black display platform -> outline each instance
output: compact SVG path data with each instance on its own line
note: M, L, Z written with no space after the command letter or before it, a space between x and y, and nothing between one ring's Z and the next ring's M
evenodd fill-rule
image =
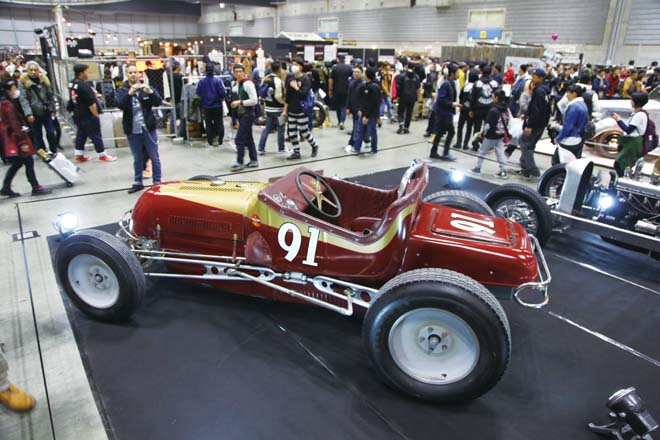
M587 262L656 290L659 263L638 254L619 249L591 237L566 234L554 237L545 249L553 275L551 303L544 311L525 309L512 302L503 302L511 325L513 348L511 363L500 384L484 397L466 404L447 406L428 404L401 395L385 386L370 368L361 346L361 321L316 308L247 298L167 279L152 283L145 302L130 324L116 325L89 320L65 300L72 326L110 436L119 439L554 439L599 439L585 427L589 421L606 421L605 402L610 393L626 386L636 386L654 414L660 419L660 367L558 318L562 317L631 347L654 359L660 359L660 347L655 338L660 329L660 295L570 263L566 258ZM356 178L361 183L383 187L397 186L403 170L395 170ZM427 193L438 191L446 182L446 172L433 168ZM464 187L484 195L493 186L483 181L467 178ZM57 241L50 238L51 251L55 252ZM116 225L106 225L98 229L114 230Z

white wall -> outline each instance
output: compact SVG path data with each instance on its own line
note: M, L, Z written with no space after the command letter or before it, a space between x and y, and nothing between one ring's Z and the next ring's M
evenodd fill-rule
M121 14L82 12L66 10L63 15L72 26L65 26L65 36L88 36L87 28L89 24L97 33L93 40L96 48L113 47L136 49L136 37L138 33L145 39L166 38L185 38L199 35L198 17L188 15L154 14ZM0 15L0 45L17 45L24 49L38 49L37 36L33 33L34 28L47 26L55 23L55 18L52 10L43 8L5 7ZM113 40L116 34L118 40ZM128 41L129 35L133 41ZM109 39L107 33L112 34Z
M551 35L556 31L560 36L561 49L585 53L586 59L597 63L604 59L611 22L615 0L584 0L577 4L572 0L465 0L452 0L450 7L436 7L438 0L417 0L415 8L410 8L410 0L289 0L286 5L275 8L235 7L237 22L230 4L221 9L218 5L203 6L200 22L209 29L223 29L246 20L263 23L261 36L272 27L275 35L278 31L307 32L317 32L319 18L336 17L338 25L334 31L342 33L345 40L357 40L359 47L394 47L401 50L424 51L430 45L438 55L442 46L459 44L459 34L466 35L469 11L473 9L504 8L506 17L504 31L511 32L514 41L552 45ZM272 26L267 20L273 19Z

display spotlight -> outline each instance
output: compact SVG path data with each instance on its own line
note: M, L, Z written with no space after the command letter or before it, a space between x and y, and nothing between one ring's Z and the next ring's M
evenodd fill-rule
M74 213L70 212L64 212L59 214L58 214L53 224L54 228L59 234L61 239L64 239L69 236L73 234L78 226L78 217Z
M460 170L453 169L449 171L448 179L445 187L455 189L460 188L462 183L465 179L465 174Z
M599 196L598 203L599 208L602 212L607 210L613 206L615 202L615 199L610 195L606 194L602 194Z
M658 428L658 425L647 409L646 405L634 387L629 387L618 391L609 397L606 406L610 411L609 416L612 422L606 425L596 425L591 422L588 426L593 432L606 435L612 438L619 439L652 440L650 433Z

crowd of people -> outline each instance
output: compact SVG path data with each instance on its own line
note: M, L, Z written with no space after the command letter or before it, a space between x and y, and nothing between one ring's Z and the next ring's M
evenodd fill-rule
M471 172L479 174L485 157L494 149L500 169L496 177L508 178L508 160L517 147L520 151L520 175L531 179L541 175L533 154L546 129L558 145L552 164L580 157L590 121L601 99L630 98L634 114L626 120L614 115L624 133L614 169L621 175L643 153L641 143L648 125L648 114L642 110L650 91L660 86L660 68L602 67L567 65L541 67L502 65L496 63L442 62L438 58L396 57L393 62L354 58L349 63L341 53L335 61L310 63L300 59L266 59L265 70L256 69L248 57L237 60L224 72L208 58L198 64L203 73L193 91L199 98L208 148L222 147L225 136L225 117L237 131L234 139L236 160L230 171L259 167L258 157L266 154L269 135L276 132L277 152L285 154L288 161L302 159L300 141L308 142L311 157L316 157L320 148L312 133L314 100L322 100L335 113L327 118L340 130L346 130L348 115L352 121L345 151L349 154L361 154L364 144L368 145L367 154L377 155L379 131L384 120L397 127L395 134L409 135L412 118L428 118L424 135L432 139L428 158L453 162L452 148L478 152L479 158ZM1 64L0 104L3 117L3 160L10 164L0 194L10 197L20 196L10 186L19 168L24 167L34 195L49 194L50 190L40 185L34 172L33 152L42 150L54 155L60 149L61 132L53 88L45 71L37 62L9 56ZM159 81L164 68L138 72L134 64L127 63L117 76L121 77L113 97L114 105L123 112L122 126L133 156L134 179L129 193L144 189L143 179L150 176L156 184L163 179L158 151L157 112L165 97ZM99 121L104 96L88 82L88 64L75 64L67 108L77 128L73 161L84 162L90 159L83 150L87 139L91 140L100 161L111 162L117 159L105 151ZM177 131L173 112L169 113L171 133L187 136L182 109L184 78L179 60L168 60L173 70L172 98L181 122ZM253 125L262 114L266 125L257 142L253 136ZM112 77L112 71L106 65L106 75Z

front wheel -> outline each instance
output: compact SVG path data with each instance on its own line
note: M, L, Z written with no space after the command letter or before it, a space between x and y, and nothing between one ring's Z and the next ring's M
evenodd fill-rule
M528 233L534 235L542 246L549 240L552 229L552 214L544 198L534 190L521 184L505 184L494 189L486 196L485 201L493 210L497 216L509 219L522 225Z
M366 314L363 326L363 341L371 363L389 385L411 396L440 403L449 403L475 399L490 390L500 380L509 362L511 345L509 324L501 305L485 287L467 276L452 271L439 269L420 269L404 273L387 282Z
M538 192L544 197L555 199L559 199L566 176L566 164L561 163L556 165L555 165L545 171L539 180L537 188Z
M100 230L82 230L68 237L59 246L56 256L56 270L61 284L69 298L82 312L96 319L111 321L127 321L141 303L146 289L145 277L139 262L126 244L114 236Z

